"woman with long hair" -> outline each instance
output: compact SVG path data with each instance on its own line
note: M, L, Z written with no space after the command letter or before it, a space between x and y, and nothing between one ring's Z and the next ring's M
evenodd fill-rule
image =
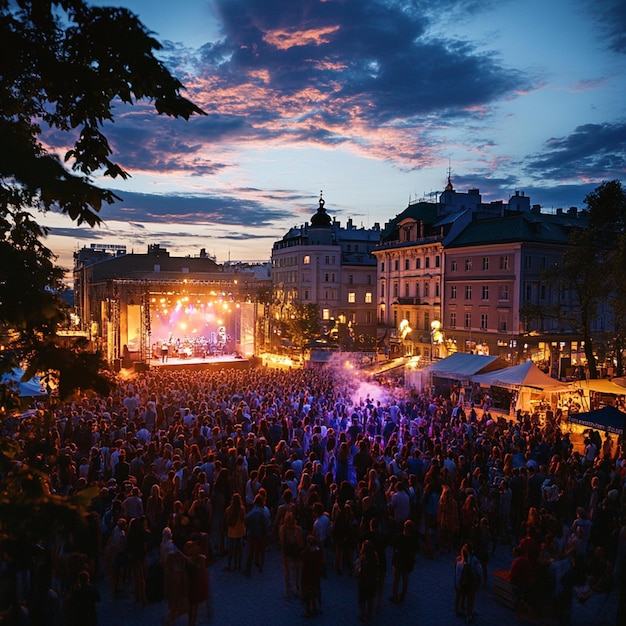
M459 518L458 503L451 489L448 485L443 485L441 494L438 505L437 522L439 530L439 547L441 552L449 552L452 548L459 531Z
M235 492L232 497L230 505L226 508L224 516L225 528L225 532L227 544L228 564L223 571L241 570L241 566L243 549L243 538L245 534L245 523L246 511L239 493Z
M150 530L154 537L160 536L164 526L165 518L165 512L164 503L159 484L155 484L150 488L150 493L146 502L145 513Z
M283 566L285 585L285 597L289 597L294 593L291 586L291 574L293 570L293 577L295 588L295 595L298 596L300 592L300 556L304 546L304 541L303 530L296 522L294 514L292 510L288 510L285 514L279 529L279 541Z
M133 579L135 600L143 606L147 604L146 586L147 566L147 557L150 547L150 533L145 515L142 515L131 520L128 531L127 538L127 551L129 568Z

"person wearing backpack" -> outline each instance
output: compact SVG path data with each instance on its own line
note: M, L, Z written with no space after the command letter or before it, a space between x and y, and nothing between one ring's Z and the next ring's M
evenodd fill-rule
M472 623L475 617L474 610L474 601L476 592L480 586L481 576L481 569L479 560L473 553L471 544L465 543L455 561L455 612L458 618L464 615L464 606L466 611L468 623Z

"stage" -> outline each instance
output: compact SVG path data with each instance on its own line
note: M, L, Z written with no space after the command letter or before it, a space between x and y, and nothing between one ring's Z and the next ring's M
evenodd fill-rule
M250 367L250 360L232 355L221 355L219 356L208 356L204 358L190 357L186 358L168 357L165 362L157 358L152 358L147 365L148 369L163 370L175 370L179 369L196 370L246 369ZM137 363L134 368L137 369Z

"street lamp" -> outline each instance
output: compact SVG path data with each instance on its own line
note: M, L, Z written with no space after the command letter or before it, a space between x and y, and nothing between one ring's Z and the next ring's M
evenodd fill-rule
M407 319L403 319L400 323L399 328L399 333L405 349L405 357L406 355L406 340L408 335L413 332ZM412 347L412 343L410 353L413 353Z
M433 320L431 323L431 359L439 355L439 347L443 342L443 333L441 329L441 322L438 320Z

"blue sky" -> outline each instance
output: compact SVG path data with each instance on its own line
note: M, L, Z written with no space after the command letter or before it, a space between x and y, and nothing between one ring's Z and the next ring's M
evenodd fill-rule
M128 0L96 3L126 7L137 14L163 44L160 57L187 88L186 95L209 113L188 122L159 117L148 106L118 107L115 124L105 127L116 159L133 177L125 181L98 180L124 199L102 210L102 228L74 228L67 219L48 217L53 230L48 242L64 267L71 267L71 251L91 243L123 243L136 252L145 252L149 243L160 243L177 255L194 255L204 248L219 260L268 260L273 242L314 213L322 189L329 213L344 223L349 218L366 228L393 218L413 200L430 197L444 188L449 166L456 190L479 187L485 201L505 199L520 189L544 207L583 206L584 196L604 180L626 179L626 2L620 0L225 0Z

